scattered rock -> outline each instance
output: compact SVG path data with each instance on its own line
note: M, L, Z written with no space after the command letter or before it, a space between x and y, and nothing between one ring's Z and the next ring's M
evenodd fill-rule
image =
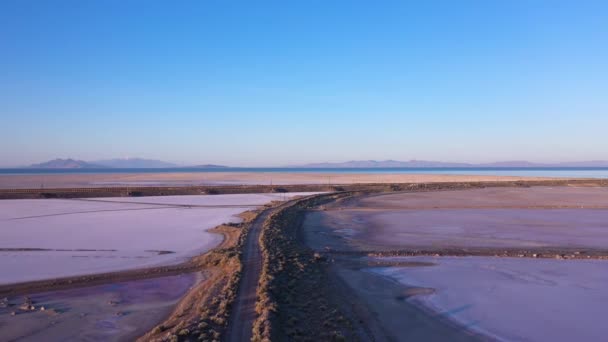
M42 310L42 308L39 310L42 311L44 311L44 313L45 315L54 316L61 314L62 313L52 308L46 308L43 310Z
M19 306L19 309L23 311L32 311L36 310L36 308L33 304L33 302L30 298L26 296L24 299L24 303Z
M14 311L12 311L11 314L11 316L15 316L17 313Z

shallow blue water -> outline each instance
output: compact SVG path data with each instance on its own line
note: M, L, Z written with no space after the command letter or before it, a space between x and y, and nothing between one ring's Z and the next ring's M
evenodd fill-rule
M513 176L561 177L586 178L608 178L608 168L596 167L557 168L553 167L523 168L187 168L109 168L87 169L44 169L24 168L0 169L0 175L21 174L102 174L125 173L170 173L193 172L207 173L220 172L249 172L272 173L282 172L297 173L341 173L404 174L434 174L457 175L480 175Z

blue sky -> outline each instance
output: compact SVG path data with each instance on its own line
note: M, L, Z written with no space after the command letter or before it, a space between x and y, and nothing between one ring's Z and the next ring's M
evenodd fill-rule
M147 157L188 164L203 163L256 166L359 159L415 159L479 162L504 160L563 161L608 159L608 2L604 1L237 1L48 1L6 0L0 2L0 114L3 131L0 137L0 166L22 165L62 156L90 160L114 157Z

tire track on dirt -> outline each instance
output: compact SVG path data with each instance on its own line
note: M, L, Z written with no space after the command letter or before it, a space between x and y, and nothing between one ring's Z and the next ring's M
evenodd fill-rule
M272 215L280 211L301 201L304 198L299 198L284 203L274 208L265 209L253 222L247 235L242 255L242 274L237 296L234 303L228 326L226 337L226 341L231 342L235 342L250 341L252 337L253 324L257 316L255 308L257 299L257 289L262 269L262 253L259 241L264 224Z

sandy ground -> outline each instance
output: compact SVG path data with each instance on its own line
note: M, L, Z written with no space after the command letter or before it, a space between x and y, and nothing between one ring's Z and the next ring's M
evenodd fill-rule
M463 327L405 300L408 295L409 286L401 284L389 277L382 276L353 267L349 267L349 262L343 263L339 260L334 268L335 281L338 285L339 295L348 296L348 305L368 331L367 335L373 337L373 341L427 341L431 342L448 341L482 341L487 340L485 337Z
M318 249L335 245L335 238L356 248L378 250L392 250L404 248L426 248L439 249L449 247L461 248L474 247L510 247L519 248L546 247L605 248L608 244L608 188L572 187L536 187L532 188L494 188L459 191L449 191L422 193L407 193L372 196L323 211L310 213L306 220L309 243Z
M591 248L601 249L608 246L608 210L604 209L450 209L424 210L393 210L376 212L349 210L327 213L316 213L309 217L310 222L317 219L317 224L323 226L331 224L338 229L333 229L333 233L355 245L375 250L395 250L405 248L420 248L439 249L449 247L455 248L484 247L541 248L550 247ZM319 219L314 216L323 216Z
M387 209L430 209L495 208L603 208L608 209L608 188L602 187L554 187L539 186L530 188L490 188L452 191L385 194L378 196L371 196L360 200L360 207L367 207L378 210Z
M342 184L365 183L408 183L464 181L509 181L531 179L539 180L550 178L531 177L497 176L410 174L402 174L312 173L295 173L278 172L274 173L248 172L193 172L191 173L148 173L132 174L62 174L0 175L0 188L30 188L93 187L120 186L177 186L200 185L269 184Z
M3 200L0 204L0 284L21 282L78 275L99 273L181 263L216 246L222 241L222 236L206 231L223 223L242 221L236 215L273 201L287 199L301 193L283 194L252 194L201 196L176 196L133 198L115 198L84 200L47 199L25 200Z
M201 273L180 275L66 290L36 294L31 296L36 311L23 311L18 308L24 301L23 297L9 298L10 307L0 308L0 341L120 341L133 340L143 334L165 318L184 294L194 285L203 279ZM10 312L17 312L14 316ZM42 306L45 310L41 311Z
M604 303L608 302L608 260L539 260L523 258L461 257L414 257L410 258L397 258L403 260L436 263L432 266L379 268L372 271L391 277L408 286L413 286L432 291L419 291L420 295L411 296L408 300L431 308L441 316L454 320L466 327L505 341L602 341L608 333L608 327L603 322Z
M349 293L353 307L357 305L360 319L371 329L376 340L428 340L432 341L492 339L541 341L548 340L601 340L606 333L603 324L592 317L600 317L607 293L603 289L608 264L607 260L562 260L530 258L454 257L419 257L411 259L404 265L392 258L374 259L388 266L380 269L372 266L367 258L352 252L394 250L432 246L434 251L444 251L458 245L463 252L472 245L499 251L506 247L555 246L559 249L574 245L586 248L605 248L608 242L608 189L589 187L534 187L530 188L494 188L453 191L368 195L326 205L320 210L308 211L302 228L304 239L309 246L333 257L336 276L343 282L343 293ZM415 265L424 267L412 267L411 261L425 262ZM553 332L549 327L559 325Z

